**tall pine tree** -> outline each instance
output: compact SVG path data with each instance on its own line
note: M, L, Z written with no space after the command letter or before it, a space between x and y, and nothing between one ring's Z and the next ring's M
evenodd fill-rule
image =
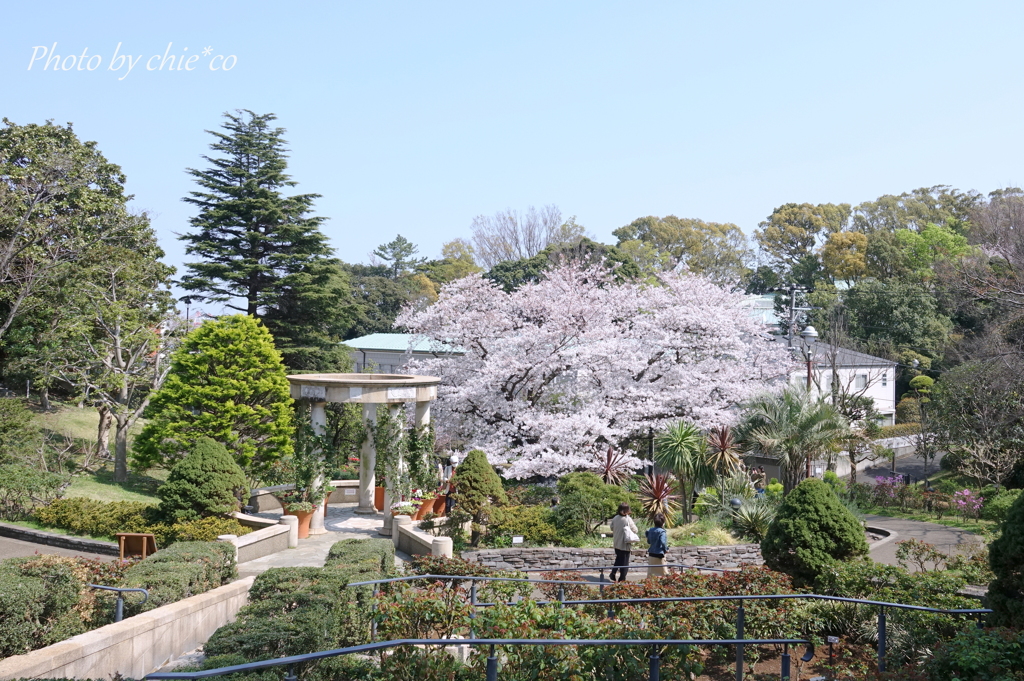
M350 325L354 314L348 283L320 227L325 218L310 215L317 194L285 195L286 190L297 185L287 173L285 130L271 125L277 116L239 109L236 114L226 113L222 131L209 131L216 139L210 148L221 156L203 156L212 166L204 170L188 169L200 188L183 199L198 208L199 212L190 222L196 231L180 237L187 242L186 252L200 260L185 264L188 272L181 282L182 287L197 294L191 297L223 305L265 321L290 369L341 370L347 358L335 349Z

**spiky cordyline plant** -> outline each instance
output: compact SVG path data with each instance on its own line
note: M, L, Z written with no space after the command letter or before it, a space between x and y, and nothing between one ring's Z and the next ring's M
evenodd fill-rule
M740 447L733 434L732 429L728 426L719 426L710 429L707 436L707 463L719 475L729 475L739 469L740 459Z
M666 519L666 527L672 527L676 515L680 509L680 497L672 491L676 482L670 474L657 474L655 475L646 475L639 485L639 499L648 518L653 520L654 514L663 513Z
M617 450L610 444L604 455L599 457L598 464L598 473L606 484L622 485L628 479L634 469L630 464L631 457L622 450Z

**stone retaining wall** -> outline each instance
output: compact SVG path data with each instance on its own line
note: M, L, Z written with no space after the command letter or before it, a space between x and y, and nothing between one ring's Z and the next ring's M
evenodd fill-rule
M18 526L0 523L0 536L77 551L106 555L119 556L119 546L115 543L104 541L87 539L35 530Z
M553 570L566 568L607 567L614 564L614 551L610 549L596 549L556 547L552 548L527 548L485 549L477 551L465 551L461 554L463 559L497 569L513 569L544 568ZM681 564L704 568L735 569L750 565L763 565L759 544L741 544L729 546L687 546L670 548L665 560L669 564ZM631 560L632 564L647 564L647 550L633 550Z

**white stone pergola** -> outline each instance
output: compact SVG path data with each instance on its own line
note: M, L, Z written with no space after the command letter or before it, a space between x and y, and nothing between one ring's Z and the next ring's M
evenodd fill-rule
M376 422L377 406L387 404L393 416L397 416L405 404L415 403L415 424L417 428L430 424L430 403L436 399L439 378L428 376L377 374L342 373L338 374L305 374L289 376L291 398L310 403L312 427L320 435L326 431L326 403L361 404L364 423L371 428ZM367 437L362 446L360 457L360 470L357 514L371 515L377 512L374 503L376 452L372 438ZM383 535L390 536L392 527L391 504L391 489L389 484L385 497ZM320 505L313 515L310 526L310 534L325 534L323 509Z

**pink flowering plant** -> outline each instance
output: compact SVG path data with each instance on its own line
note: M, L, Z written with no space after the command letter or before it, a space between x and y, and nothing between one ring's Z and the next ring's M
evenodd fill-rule
M953 498L953 502L958 512L963 519L978 519L983 503L983 498L969 489L965 489L954 493Z

